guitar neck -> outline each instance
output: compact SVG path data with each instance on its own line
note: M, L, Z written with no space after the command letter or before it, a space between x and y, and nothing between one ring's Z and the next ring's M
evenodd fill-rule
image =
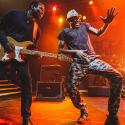
M32 55L44 56L48 57L57 58L58 56L58 54L56 54L45 52L35 51L33 50L23 49L22 48L21 53L25 54Z
M33 50L23 49L22 48L21 53L31 55L37 55L43 57L41 56L47 57L56 58L61 60L64 61L72 62L74 60L72 58L67 56L63 54L57 54L45 52L35 51Z

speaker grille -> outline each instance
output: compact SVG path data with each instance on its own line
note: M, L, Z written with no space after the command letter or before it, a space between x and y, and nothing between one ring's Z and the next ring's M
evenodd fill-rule
M58 83L39 83L38 88L38 90L40 94L40 96L45 97L56 97L60 95L60 84Z
M37 88L36 97L38 100L51 101L62 101L64 99L64 95L63 91L62 82L44 82L38 81L37 84Z

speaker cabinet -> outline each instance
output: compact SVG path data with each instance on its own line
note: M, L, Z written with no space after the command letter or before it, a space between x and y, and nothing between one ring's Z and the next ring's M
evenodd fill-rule
M37 81L37 85L36 98L37 100L48 101L62 101L64 99L62 82L47 82Z
M88 96L95 97L108 97L110 94L110 88L105 86L89 86L88 89Z

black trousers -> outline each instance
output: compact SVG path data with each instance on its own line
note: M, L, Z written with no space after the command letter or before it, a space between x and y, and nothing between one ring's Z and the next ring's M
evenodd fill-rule
M29 67L28 63L22 63L15 61L17 60L12 60L14 61L9 62L9 66L10 64L14 69L15 67L15 69L18 73L20 79L21 91L21 116L24 117L29 117L31 115L31 111L30 109L32 101L32 85L31 81L32 83L31 76L29 71ZM3 69L7 64L8 63L4 63L0 62L0 69L2 69L3 71Z
M108 104L108 108L109 114L117 114L119 108L120 102L120 97L122 85L123 78L121 74L115 69L111 66L105 62L99 59L96 59L94 60L88 64L88 65L87 69L84 65L76 63L75 62L71 64L71 65L67 80L67 90L71 99L73 103L76 108L81 109L82 105L83 105L81 99L80 94L77 87L78 84L76 83L80 83L81 79L85 77L88 73L95 74L97 74L103 76L109 80L110 82L110 94Z

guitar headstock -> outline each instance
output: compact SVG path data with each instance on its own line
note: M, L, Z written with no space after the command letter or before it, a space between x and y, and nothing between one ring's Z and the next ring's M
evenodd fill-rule
M29 47L30 49L30 46L33 46L33 43L31 41L27 41L24 43L24 47L27 48Z

